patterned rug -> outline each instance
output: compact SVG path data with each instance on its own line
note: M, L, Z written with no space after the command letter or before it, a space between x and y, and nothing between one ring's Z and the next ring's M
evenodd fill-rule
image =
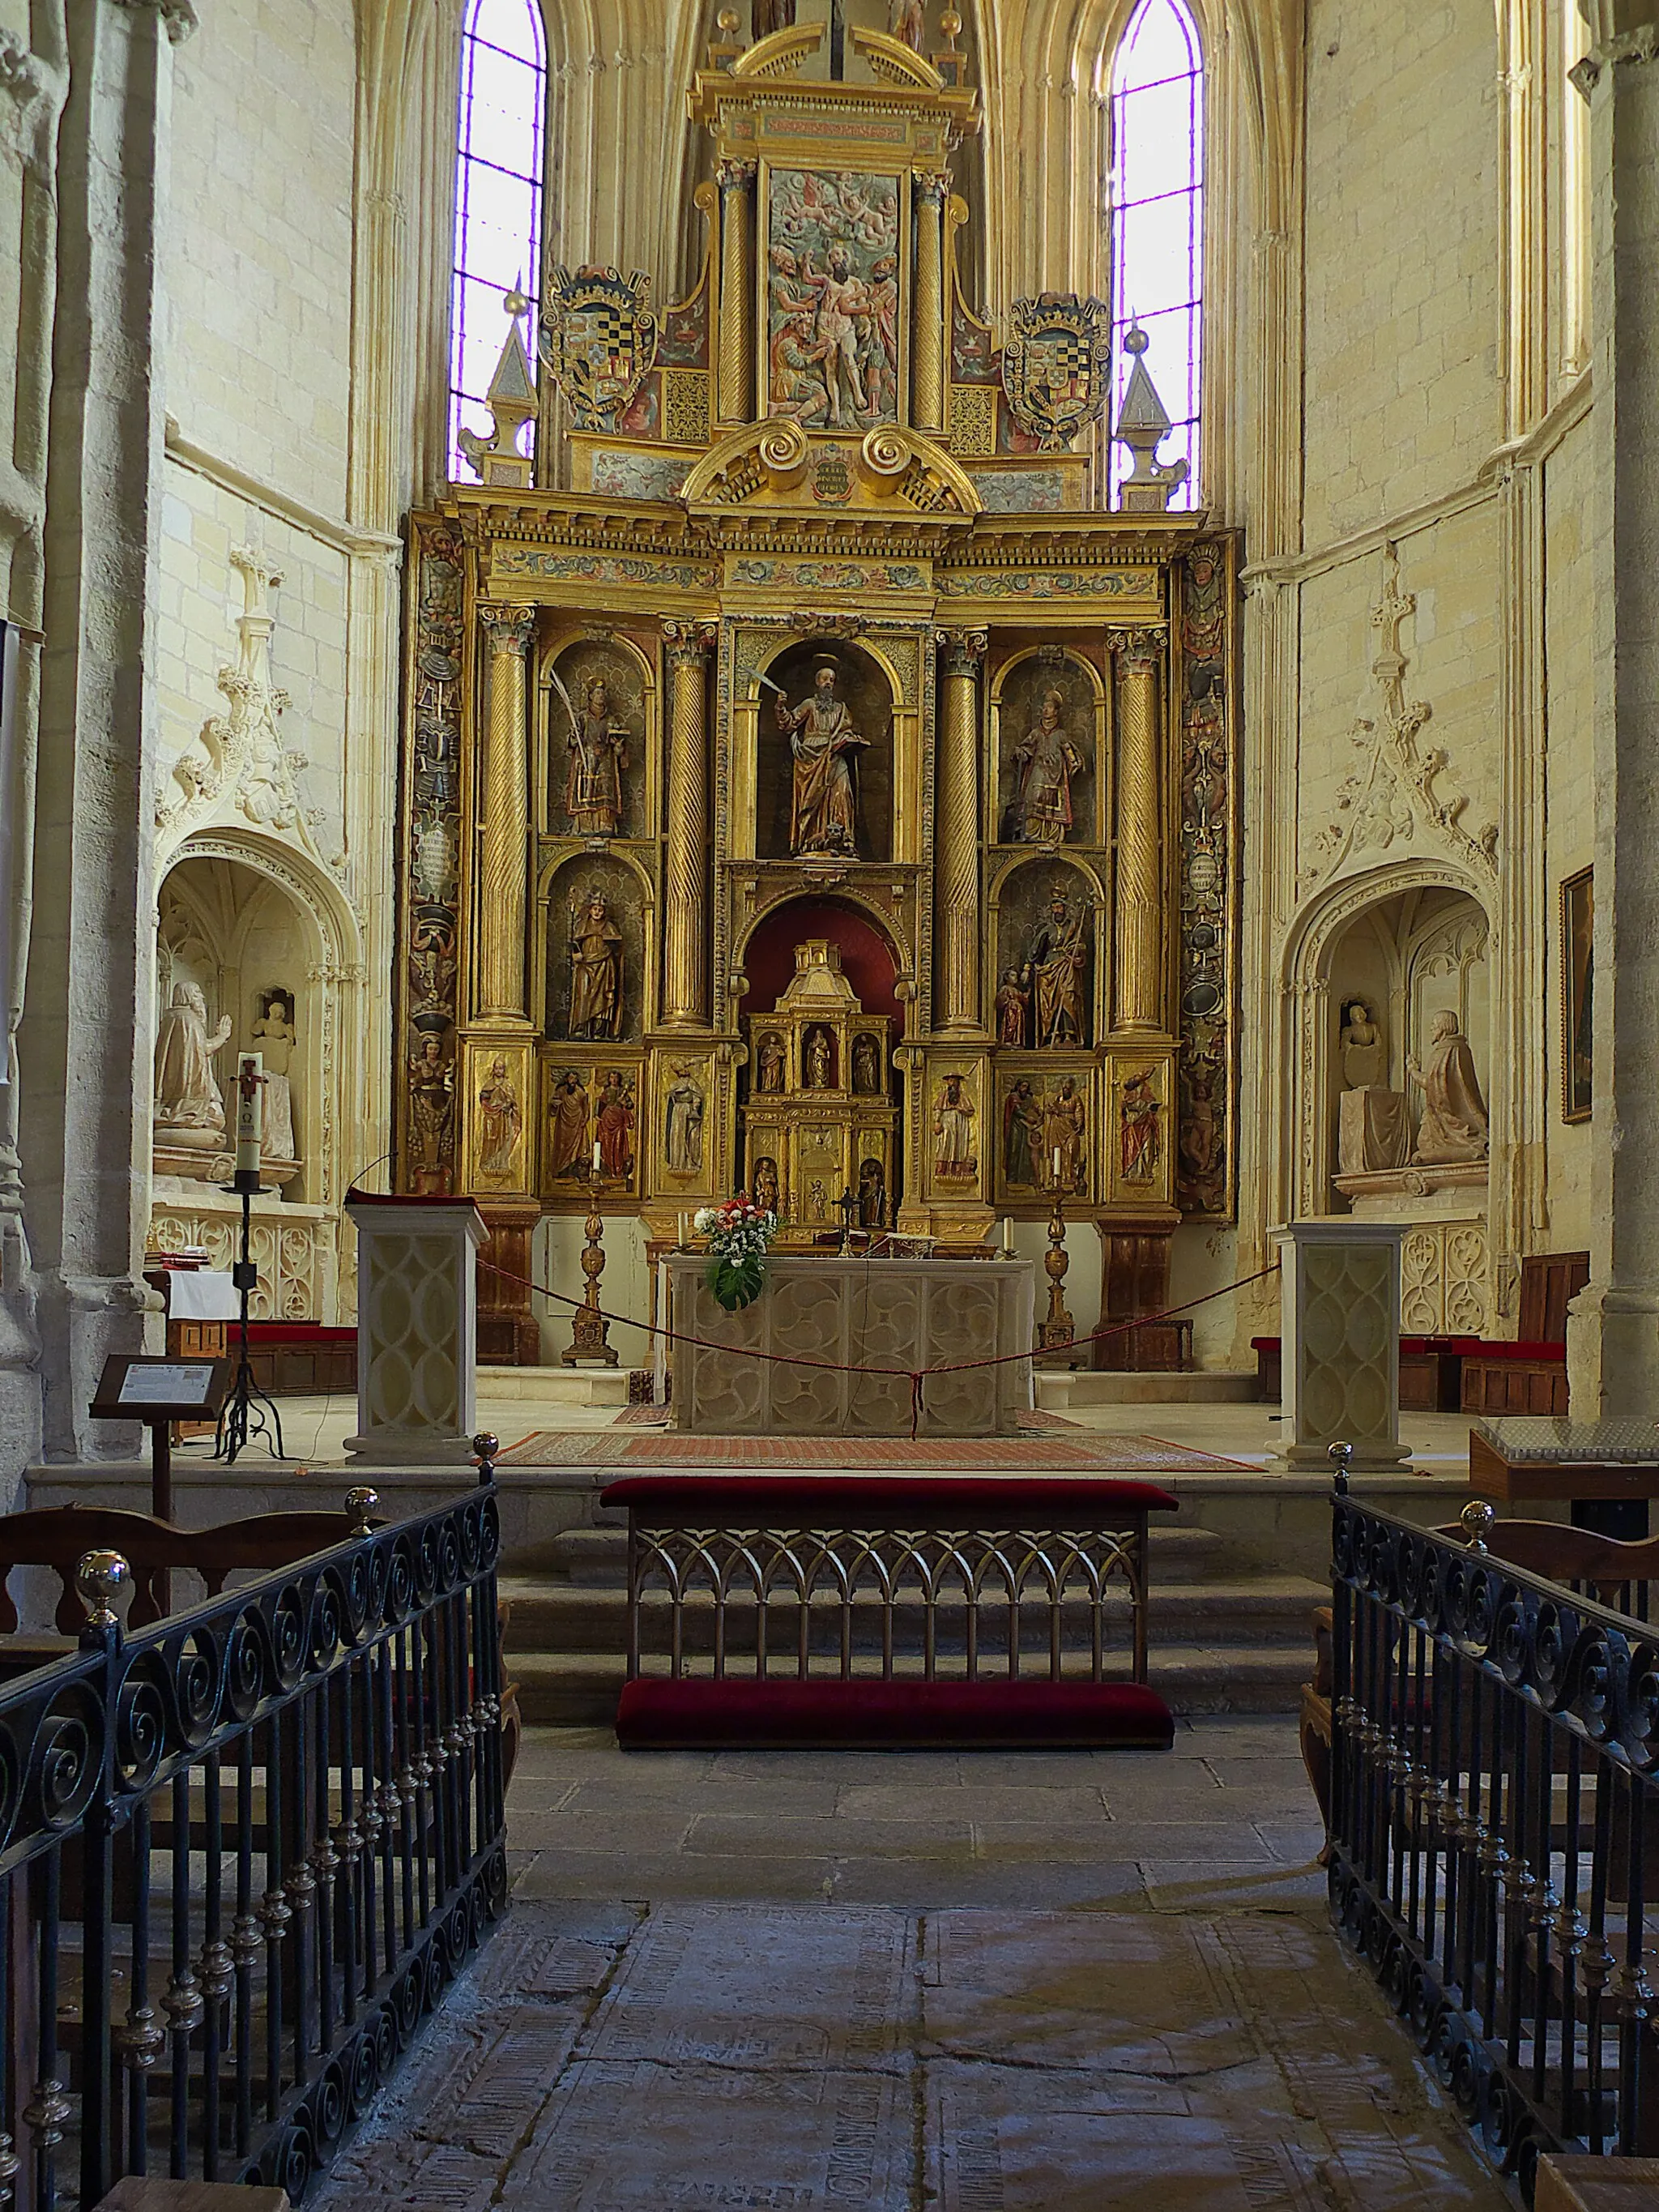
M631 1434L612 1429L576 1432L536 1431L501 1455L498 1464L520 1467L599 1466L641 1471L675 1467L691 1468L757 1468L787 1471L899 1471L923 1468L1038 1474L1165 1474L1261 1471L1250 1464L1140 1435L1056 1437L949 1438L851 1438L842 1436L781 1437L692 1437L670 1431Z

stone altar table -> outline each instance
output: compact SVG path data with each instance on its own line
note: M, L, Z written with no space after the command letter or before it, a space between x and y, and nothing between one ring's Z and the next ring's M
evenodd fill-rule
M1030 1407L1036 1276L1029 1261L775 1256L761 1297L741 1312L726 1313L706 1286L704 1257L677 1255L667 1262L672 1293L672 1327L704 1344L672 1343L672 1406L679 1429L705 1435L909 1435L912 1418L911 1370L1023 1353L1004 1365L932 1376L925 1385L918 1434L955 1437L1013 1435L1019 1414ZM773 1364L757 1353L788 1354L835 1364L825 1368ZM897 1374L850 1374L835 1370L864 1365L901 1370Z

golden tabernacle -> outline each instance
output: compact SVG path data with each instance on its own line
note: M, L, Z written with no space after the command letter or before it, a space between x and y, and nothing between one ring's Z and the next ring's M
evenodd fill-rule
M1105 1322L1163 1305L1176 1224L1231 1212L1236 940L1237 542L1199 514L1166 511L1179 472L1156 459L1167 421L1143 357L1116 426L1104 426L1106 313L1097 301L1044 293L994 330L970 304L951 157L981 118L963 58L853 26L832 53L822 23L801 22L739 51L717 42L688 97L716 142L702 277L688 299L659 307L640 275L550 264L530 348L516 295L491 395L495 435L468 441L481 482L413 521L400 885L400 1178L410 1189L473 1194L502 1267L528 1277L532 1231L544 1214L640 1216L647 1263L682 1240L691 1211L744 1186L776 1203L784 1250L807 1248L842 1223L932 1238L941 1256L986 1249L998 1215L1095 1222L1102 1241ZM527 1287L487 1276L479 1327L485 1358L538 1358ZM1097 503L1112 434L1135 454L1115 511ZM533 414L550 482L544 489L515 441Z

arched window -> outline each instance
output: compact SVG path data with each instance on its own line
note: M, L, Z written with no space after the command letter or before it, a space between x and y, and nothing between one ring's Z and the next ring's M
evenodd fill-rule
M1121 340L1137 321L1147 334L1146 367L1173 422L1159 458L1188 459L1190 475L1170 504L1179 508L1198 504L1201 356L1204 92L1202 54L1195 27L1182 0L1139 0L1118 46L1112 71L1109 202L1112 234L1114 422L1134 361ZM1124 448L1113 445L1111 467L1113 489L1132 464Z
M449 447L451 478L469 481L455 441L460 426L488 430L484 397L507 331L502 297L517 282L532 301L531 332L538 286L546 68L544 27L537 0L468 0L463 33L458 134L455 246L452 304Z

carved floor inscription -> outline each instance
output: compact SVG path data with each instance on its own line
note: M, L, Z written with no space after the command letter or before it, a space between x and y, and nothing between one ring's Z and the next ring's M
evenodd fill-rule
M1495 2212L1507 2199L1480 2167L1454 2115L1428 2094L1406 2041L1315 1911L1009 1912L703 1904L602 1907L520 1903L387 2100L307 2203L308 2212L347 2212L397 2203L422 2212L655 2212L678 2207L962 2212Z

